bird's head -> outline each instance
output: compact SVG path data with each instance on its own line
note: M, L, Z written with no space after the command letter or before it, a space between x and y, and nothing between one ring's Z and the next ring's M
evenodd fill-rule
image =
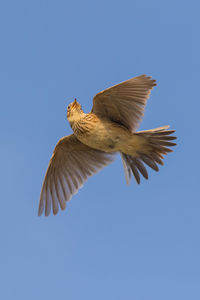
M73 123L77 121L80 120L81 115L83 112L81 106L77 101L76 98L73 102L68 105L67 110L67 118L71 126L72 124Z

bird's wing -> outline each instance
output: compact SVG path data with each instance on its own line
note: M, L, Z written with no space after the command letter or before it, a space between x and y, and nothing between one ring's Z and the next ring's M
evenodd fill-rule
M156 85L156 81L145 75L142 75L137 77L130 79L119 84L109 88L97 94L93 99L93 105L92 112L97 115L101 117L105 117L110 119L121 124L130 130L134 132L139 124L142 118L147 100L149 97L151 89Z
M58 143L55 148L48 167L43 184L41 192L38 213L39 217L42 214L45 208L45 215L48 216L51 211L51 206L53 210L53 214L57 214L59 207L60 206L63 211L66 206L66 201L70 200L73 194L75 194L87 179L89 177L113 161L113 155L97 150L90 148L82 143L72 134L61 139Z

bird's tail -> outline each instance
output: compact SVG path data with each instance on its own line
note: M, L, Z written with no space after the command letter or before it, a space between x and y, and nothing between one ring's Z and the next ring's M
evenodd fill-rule
M125 172L126 182L129 184L132 172L138 184L140 183L140 174L142 174L145 179L148 179L148 174L146 169L144 163L157 172L159 169L157 164L163 165L163 155L165 155L169 152L173 151L167 147L175 146L176 144L171 141L177 138L170 135L176 131L172 130L168 130L169 126L164 126L162 127L150 130L142 131L135 133L139 139L139 141L141 137L141 146L137 150L136 154L132 155L123 153L121 153L122 160Z

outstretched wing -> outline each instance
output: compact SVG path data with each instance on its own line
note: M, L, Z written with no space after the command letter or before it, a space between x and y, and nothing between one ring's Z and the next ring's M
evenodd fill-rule
M112 87L105 90L97 94L93 99L93 105L92 112L97 115L101 117L105 117L110 119L121 124L130 130L134 132L138 126L143 116L145 106L150 94L151 89L156 85L156 81L145 75L142 75L137 77L130 79Z
M42 214L45 208L45 215L48 216L51 211L51 206L53 210L53 214L57 214L59 207L60 206L63 211L66 206L66 201L70 200L73 194L75 194L87 179L94 174L113 161L113 155L97 150L90 148L82 143L72 134L61 139L56 146L50 161L45 177L41 192L38 213L39 217Z

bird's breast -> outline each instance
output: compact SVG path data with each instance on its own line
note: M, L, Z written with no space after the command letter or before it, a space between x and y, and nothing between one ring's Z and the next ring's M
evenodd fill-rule
M120 145L126 141L129 135L128 129L123 128L116 123L114 123L108 120L102 120L96 117L90 116L89 117L81 120L73 129L76 136L81 142L93 148L107 152L115 152L120 150Z

